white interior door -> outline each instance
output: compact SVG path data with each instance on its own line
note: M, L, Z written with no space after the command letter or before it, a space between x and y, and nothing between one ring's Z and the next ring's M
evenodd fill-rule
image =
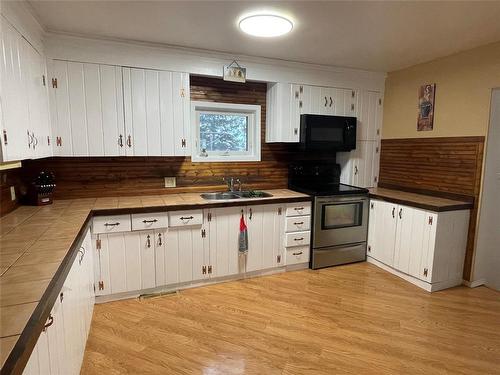
M491 105L491 111L489 128L487 140L485 162L483 186L480 214L478 225L478 232L476 252L476 258L473 275L473 280L486 280L486 285L500 291L500 257L498 249L498 245L500 242L500 231L498 231L498 226L500 222L500 204L499 200L500 194L500 88L493 90Z

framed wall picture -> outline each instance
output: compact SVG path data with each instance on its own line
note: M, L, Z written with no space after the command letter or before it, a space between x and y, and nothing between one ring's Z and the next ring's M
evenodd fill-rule
M432 84L427 84L423 85L419 88L418 103L418 110L417 131L429 131L433 130L433 124L435 99L435 95L436 83Z

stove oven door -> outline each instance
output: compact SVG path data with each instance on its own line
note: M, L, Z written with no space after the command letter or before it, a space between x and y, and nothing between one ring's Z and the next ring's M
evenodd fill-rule
M368 215L368 198L365 196L333 196L329 197L315 197L314 216L313 248L318 248L363 242L367 241Z

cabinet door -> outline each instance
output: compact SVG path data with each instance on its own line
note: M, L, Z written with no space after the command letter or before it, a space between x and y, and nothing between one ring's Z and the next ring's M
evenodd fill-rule
M397 206L397 222L396 239L394 255L394 268L404 273L411 274L416 262L419 264L422 251L424 222L425 220L425 211L401 205Z
M378 139L380 135L381 117L381 96L380 92L372 91L363 91L361 101L361 110L358 123L357 136L358 140L371 140L373 141Z
M189 109L189 75L185 73L171 72L130 68L123 68L123 76L126 140L127 155L142 156L183 156L190 155L189 132L190 107Z
M328 87L321 87L320 90L320 98L319 102L320 108L320 114L325 115L329 115L334 114L332 107L330 104L331 103L330 98L333 102L332 94L332 90Z
M4 18L0 16L2 32L1 37L0 85L2 94L1 107L2 123L1 121L2 133L2 161L22 160L31 157L31 151L28 132L29 124L28 98L26 94L26 65L22 58L22 53L23 43L26 43L22 37Z
M105 279L109 279L109 287L105 286L108 291L108 294L113 294L127 291L133 281L138 286L137 279L131 280L127 286L127 274L125 271L127 268L127 263L126 252L133 254L132 238L130 236L126 242L125 239L124 234L116 234L109 234L101 237L102 239L102 245L101 252L107 251L108 255L108 262L109 269L103 271L107 271L110 273L102 278ZM135 242L136 252L139 247L139 242L137 237L134 242ZM141 263L136 263L138 268ZM103 245L105 241L107 245Z
M191 227L178 227L169 229L169 237L174 236L176 240L170 241L178 246L178 268L179 282L187 282L203 278L201 267L204 261L203 257L204 253L201 226L195 226Z
M41 158L51 156L52 152L50 141L51 135L49 121L47 96L44 59L28 42L24 41L23 58L27 66L26 71L27 84L26 89L28 98L29 116L29 125L28 132L30 132L31 152L31 156L35 158Z
M155 244L156 240L155 236L155 232L151 231L147 231L145 232L141 232L140 236L142 248L140 248L140 266L141 284L140 289L144 289L153 288L156 286L156 279L155 270L156 272L155 259L156 256L155 251Z
M378 179L377 179L379 160L379 147L377 142L373 141L358 141L357 143L356 150L351 152L351 159L352 170L351 174L352 178L352 184L361 187L371 187L375 186Z
M279 205L257 205L246 207L246 220L248 231L248 235L249 247L246 259L246 271L248 272L266 269L278 266L278 254L282 259L284 231L284 215L279 213Z
M421 256L419 263L417 258L414 260L414 264L411 269L411 274L420 279L428 282L432 282L433 265L436 234L436 229L438 222L438 215L435 213L426 211L425 214L422 235L422 248L420 252Z
M300 118L304 104L303 103L303 90L304 90L302 85L292 85L292 91L290 97L291 98L290 105L290 125L289 129L290 139L291 142L299 142L300 138Z
M68 81L68 69L67 62L55 60L48 61L50 75L49 98L51 118L53 151L55 156L73 156L72 141L70 103ZM55 83L57 79L57 84Z
M245 207L228 207L226 208L219 208L210 210L211 218L209 222L210 256L210 263L213 267L212 276L218 277L237 274L243 272L238 249L239 247L239 230L240 220Z
M382 201L372 200L371 203L368 245L369 245L369 249L368 254L375 259L392 267L393 262L396 234L396 228L397 222L396 217L398 205Z
M190 105L190 90L189 73L172 72L172 90L173 98L172 103L173 119L174 147L174 156L191 156L191 151L190 132L191 128L190 117L191 110Z
M155 278L155 286L162 286L166 285L166 273L165 254L166 256L165 248L166 234L166 230L159 230L154 232L153 243L154 241L154 246Z

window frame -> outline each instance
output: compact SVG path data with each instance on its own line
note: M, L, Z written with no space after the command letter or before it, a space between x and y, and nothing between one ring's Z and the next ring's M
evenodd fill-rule
M261 161L261 105L256 105L214 102L192 101L191 106L192 132L193 136L192 161L201 162L230 162ZM206 156L201 156L200 127L200 113L207 113L230 114L247 116L248 120L247 127L247 151L211 152Z

